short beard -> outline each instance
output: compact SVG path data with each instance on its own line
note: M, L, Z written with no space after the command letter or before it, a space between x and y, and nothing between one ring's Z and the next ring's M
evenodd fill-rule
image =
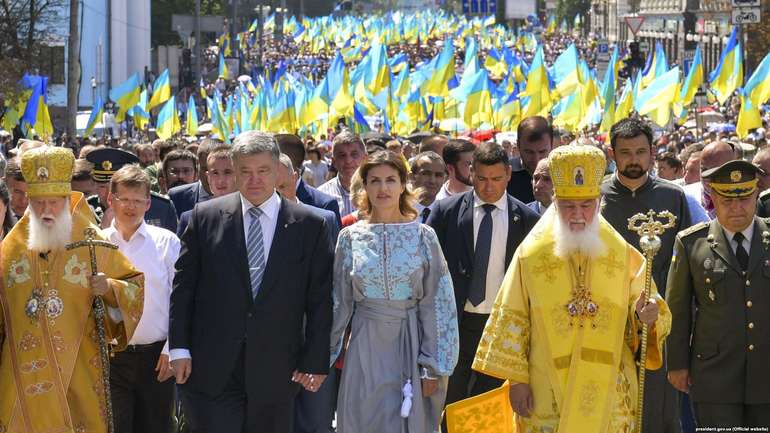
M641 166L637 165L631 165L633 166L628 166L619 172L626 178L635 180L640 178L644 176L647 172L643 170Z
M596 258L604 255L606 248L599 235L600 231L598 208L597 206L597 213L589 224L588 223L582 231L574 231L570 229L568 222L562 221L561 216L557 213L556 223L554 227L554 237L555 241L554 250L554 254L561 259L566 259L571 255L575 253L580 253L584 254L590 258Z
M45 225L42 220L30 207L29 218L29 229L27 245L30 250L45 253L51 251L56 251L65 249L66 245L70 243L72 238L72 216L68 208L64 208L60 215L56 216L56 220L54 225L50 227Z

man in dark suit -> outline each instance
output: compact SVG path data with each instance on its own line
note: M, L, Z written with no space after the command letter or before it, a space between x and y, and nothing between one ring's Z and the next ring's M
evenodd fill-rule
M207 163L208 155L216 148L222 145L220 141L212 139L204 139L201 142L196 153L196 165L197 181L173 187L169 189L168 194L173 202L178 215L182 215L185 212L192 209L195 204L214 198L206 175L208 168ZM164 172L167 167L164 164Z
M766 294L770 283L770 230L767 219L755 217L757 194L757 174L764 174L761 169L743 160L734 160L702 173L703 179L709 182L716 218L709 223L701 223L678 233L667 281L666 297L673 319L667 346L668 379L675 388L689 394L694 406L698 428L731 430L735 427L761 429L770 427L770 391L767 366L770 361L770 345L766 337L770 331L770 297Z
M473 190L436 202L427 222L436 232L449 268L454 287L458 313L460 341L459 361L449 381L446 403L452 403L490 390L500 386L503 381L470 370L483 331L508 266L517 247L540 217L523 203L506 193L506 189L511 173L507 155L501 146L495 143L482 143L473 154L472 171Z
M170 356L177 382L181 385L181 398L192 433L291 432L294 418L294 400L301 386L315 392L322 384L329 369L329 341L332 318L331 295L331 271L333 255L325 220L302 206L280 198L275 189L280 153L272 135L251 130L238 136L233 144L233 157L239 191L197 205L193 210L189 225L182 238L182 246L173 285L170 313Z
M306 150L301 140L297 135L291 134L277 134L276 137L280 151L288 156L291 160L293 166L299 174L296 189L296 196L301 202L311 206L332 211L336 216L339 223L340 215L339 204L335 198L319 191L315 188L305 183L302 179L303 161L305 160Z
M512 169L511 176L507 189L508 193L524 203L529 203L535 200L532 188L532 180L535 169L539 161L548 157L553 145L553 130L546 118L539 116L530 116L521 121L517 129L517 144L519 157L512 159L511 164Z
M553 193L553 183L550 175L549 162L548 157L539 161L533 174L532 185L535 200L526 204L526 205L540 215L542 215L552 203Z

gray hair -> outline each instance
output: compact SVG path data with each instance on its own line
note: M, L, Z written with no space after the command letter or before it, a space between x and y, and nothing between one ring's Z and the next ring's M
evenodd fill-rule
M237 161L240 157L253 155L261 153L269 153L275 161L279 160L280 151L273 134L257 131L247 131L238 135L233 142L232 151L234 161Z
M284 153L280 153L279 158L279 160L280 164L284 166L289 172L290 173L294 173L294 169L293 164L290 157L286 154Z

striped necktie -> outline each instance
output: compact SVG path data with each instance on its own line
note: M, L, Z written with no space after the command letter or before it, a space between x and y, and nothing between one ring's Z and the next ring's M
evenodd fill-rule
M265 255L262 229L260 218L264 211L257 207L253 207L248 210L251 217L251 221L248 229L247 238L247 249L252 297L256 297L260 287L265 267Z

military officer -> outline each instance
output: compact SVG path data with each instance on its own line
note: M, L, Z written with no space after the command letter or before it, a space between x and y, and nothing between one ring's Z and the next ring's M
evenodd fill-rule
M94 165L92 176L96 185L97 194L90 196L87 200L94 211L98 223L103 227L108 227L110 221L106 221L102 224L108 206L106 205L110 179L114 173L126 164L135 164L139 163L138 157L131 153L116 148L101 148L88 153L86 159ZM176 211L173 204L169 198L151 191L151 205L144 218L146 223L172 231L176 232L178 221Z
M766 370L770 359L770 342L767 337L770 332L770 237L769 220L757 217L757 175L765 172L744 160L733 160L703 173L702 177L710 182L717 218L708 223L701 223L679 233L675 241L673 257L667 281L666 299L673 316L672 329L667 342L668 379L674 387L689 394L694 405L698 425L703 428L770 427L770 373Z

